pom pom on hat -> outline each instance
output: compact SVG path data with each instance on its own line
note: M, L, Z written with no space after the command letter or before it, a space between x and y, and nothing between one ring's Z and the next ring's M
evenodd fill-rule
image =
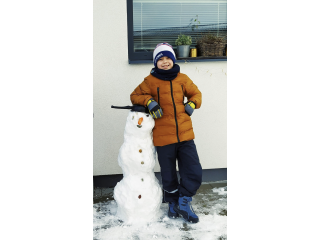
M153 53L153 60L155 68L157 66L157 62L161 57L166 56L172 59L174 65L176 60L176 59L174 51L171 45L165 42L163 43L159 43L156 47Z

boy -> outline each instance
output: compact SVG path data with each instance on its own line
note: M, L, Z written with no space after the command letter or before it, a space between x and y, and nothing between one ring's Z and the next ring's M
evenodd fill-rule
M157 151L158 159L161 169L162 182L164 193L163 197L165 202L169 202L168 217L173 218L182 215L187 221L195 223L199 221L198 217L194 212L190 204L194 195L201 184L202 180L202 169L193 139L195 138L190 117L195 109L200 108L202 99L201 93L196 86L187 75L180 73L180 69L179 65L175 64L175 54L171 45L167 43L160 43L156 47L153 53L153 59L155 68L152 69L150 75L146 77L142 83L134 90L130 96L132 104L142 105L148 107L150 113L155 120L155 126L153 130L153 141ZM180 185L176 173L176 159L178 159L179 172L180 176ZM184 105L184 96L188 98L188 102Z

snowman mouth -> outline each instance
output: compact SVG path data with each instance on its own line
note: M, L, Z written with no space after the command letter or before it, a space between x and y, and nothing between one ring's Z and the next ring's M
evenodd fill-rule
M137 125L138 128L141 128L143 126L141 125Z

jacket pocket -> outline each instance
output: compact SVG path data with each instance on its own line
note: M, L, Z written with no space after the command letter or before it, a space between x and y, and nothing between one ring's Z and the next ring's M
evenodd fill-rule
M160 107L160 100L159 91L159 87L157 87L157 91L158 99L158 104Z

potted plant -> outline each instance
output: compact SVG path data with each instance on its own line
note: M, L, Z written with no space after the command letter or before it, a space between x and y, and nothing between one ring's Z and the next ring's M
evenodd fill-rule
M189 36L187 36L182 34L180 35L179 35L175 42L175 43L177 47L178 57L188 57L189 55L190 50L190 46L192 43L192 38Z
M223 56L223 52L226 44L223 37L216 36L212 34L204 34L206 35L202 35L202 37L197 40L197 47L199 51L199 56Z

